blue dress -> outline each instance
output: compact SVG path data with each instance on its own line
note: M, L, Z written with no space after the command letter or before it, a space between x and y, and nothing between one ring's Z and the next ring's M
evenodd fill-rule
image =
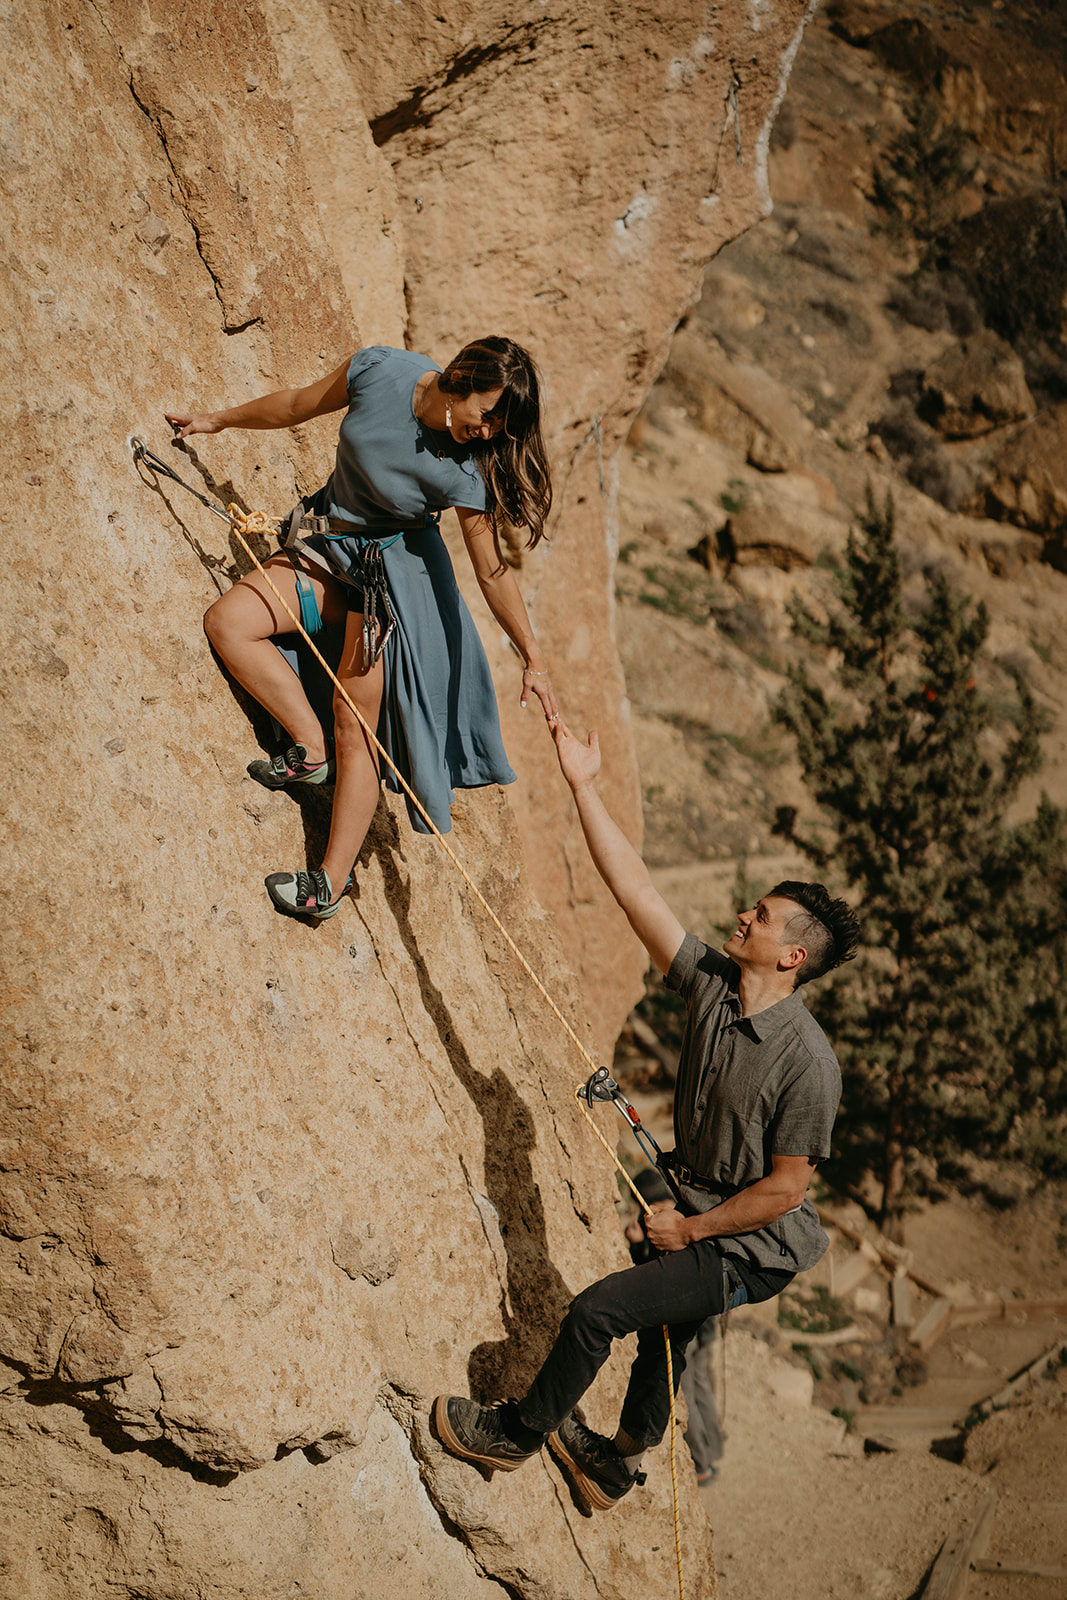
M472 452L418 421L413 408L416 383L425 372L442 370L428 358L408 351L373 346L355 353L346 375L350 406L341 424L335 466L329 482L314 496L310 510L351 523L354 534L313 535L305 541L337 572L358 581L361 575L361 546L369 538L380 539L396 626L383 654L385 682L377 736L441 832L450 831L454 789L515 782L502 742L496 698L488 663L472 618L458 590L451 560L436 523L440 511L454 505L484 511L487 494ZM383 777L392 792L403 792L395 774L383 762ZM426 824L408 799L407 806L413 828L427 833ZM355 606L363 604L358 591L346 590Z

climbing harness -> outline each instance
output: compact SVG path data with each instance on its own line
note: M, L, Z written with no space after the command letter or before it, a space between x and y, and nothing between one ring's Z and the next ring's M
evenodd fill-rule
M662 1177L673 1197L676 1208L684 1215L694 1215L694 1208L680 1192L679 1181L709 1192L721 1192L721 1187L700 1179L700 1175L672 1160L672 1153L663 1153L653 1135L645 1129L635 1108L608 1073L608 1069L602 1065L576 1092L576 1097L588 1103L612 1101L629 1125L642 1151ZM718 1340L721 1366L719 1384L721 1419L726 1420L726 1335L734 1295L739 1286L736 1273L732 1273L724 1256L723 1261L724 1286L723 1297L724 1309L720 1316L721 1332Z
M386 572L382 552L402 537L401 532L388 539L371 538L341 519L308 512L308 500L302 500L293 509L284 527L283 549L301 556L324 570L334 579L363 592L363 660L368 669L377 662L396 627L396 618L389 598ZM360 558L360 578L354 579L335 570L317 550L307 545L299 536L305 529L327 540L348 540L357 544ZM302 615L305 609L303 592L298 579ZM378 618L379 609L382 619L380 634ZM319 617L316 604L314 614Z
M388 765L402 789L536 989L591 1072L591 1078L574 1091L580 1111L647 1217L652 1211L583 1103L589 1082L607 1068L600 1068L485 898L349 694L279 590L248 542L248 535L271 535L279 532L279 523L271 523L262 512L245 512L231 502L225 512L190 485L150 451L138 437L129 441L135 460L154 472L161 472L194 495L217 516L228 523L236 539L330 679L368 739ZM672 1360L668 1326L663 1327L670 1406L669 1442L679 1600L685 1600L683 1577L676 1458L676 1410Z

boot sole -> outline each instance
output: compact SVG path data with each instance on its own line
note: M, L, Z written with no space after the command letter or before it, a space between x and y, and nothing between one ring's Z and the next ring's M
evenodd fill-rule
M434 1428L440 1441L451 1454L493 1471L513 1471L524 1464L531 1457L525 1457L522 1461L511 1462L487 1455L478 1454L464 1445L453 1431L447 1417L447 1406L448 1396L438 1396L434 1404L433 1415Z
M308 921L320 922L330 919L339 911L346 892L351 883L350 878L344 892L327 907L321 909L291 905L276 896L268 880L264 880L270 901L276 910L285 915Z
M617 1505L622 1495L612 1498L593 1480L589 1478L568 1451L557 1432L550 1432L547 1441L550 1450L565 1471L573 1486L590 1510L607 1510Z

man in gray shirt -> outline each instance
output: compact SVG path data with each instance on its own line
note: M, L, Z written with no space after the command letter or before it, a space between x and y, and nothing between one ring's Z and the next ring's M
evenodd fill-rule
M593 1510L611 1507L639 1480L641 1454L661 1439L670 1417L663 1326L668 1326L675 1385L685 1365L685 1349L704 1319L744 1302L769 1299L822 1256L828 1244L806 1190L817 1163L827 1157L841 1086L839 1067L825 1036L805 1008L797 987L852 958L860 940L852 909L815 883L783 882L745 912L720 954L685 931L653 885L647 868L605 808L594 783L601 761L596 733L583 746L559 720L554 731L561 768L571 788L592 860L671 988L683 996L688 1012L675 1092L675 1148L668 1160L692 1215L665 1204L646 1220L647 1234L659 1257L596 1282L572 1302L554 1345L524 1400L486 1408L462 1397L438 1397L434 1425L447 1450L484 1467L513 1471L547 1442L585 1504ZM571 1413L618 1339L636 1331L638 1347L615 1439L596 1435Z

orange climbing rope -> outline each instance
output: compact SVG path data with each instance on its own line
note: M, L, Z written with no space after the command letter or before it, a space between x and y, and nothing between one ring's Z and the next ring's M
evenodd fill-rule
M279 527L260 512L246 512L231 502L225 514L194 489L192 493L218 515L225 516L242 548L355 717L363 731L394 774L399 785L500 934L586 1064L595 1072L598 1066L529 963L431 818L420 800L357 707L348 692L271 579L268 571L250 546L247 535L276 536ZM672 1358L667 1325L663 1326L670 1402L670 1458L679 1600L684 1600L684 1593L676 1460L676 1416ZM580 1110L646 1214L651 1211L585 1106L579 1101ZM140 440L132 440L136 455L154 471L161 470L188 490L191 487L149 452Z
M357 719L364 732L390 767L401 787L495 926L587 1065L595 1072L597 1064L554 1001L525 957L467 872L384 747L275 585L247 541L246 535L272 535L276 530L262 512L244 512L233 503L226 509L233 530L243 548ZM668 1328L665 1324L663 1329L670 1402L669 1446L679 1600L684 1600L684 1593L676 1455L676 1414L672 1356ZM576 1090L575 1098L585 1118L647 1216L651 1214L651 1208L640 1194L625 1168L609 1145Z

